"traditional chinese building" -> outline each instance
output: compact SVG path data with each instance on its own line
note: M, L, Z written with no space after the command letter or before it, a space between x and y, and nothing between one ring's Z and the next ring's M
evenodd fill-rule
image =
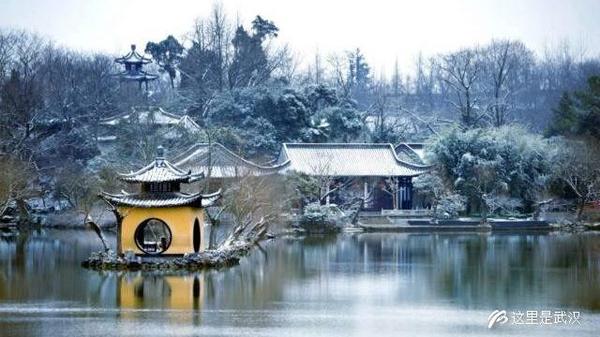
M99 129L98 141L102 142L100 149L102 150L113 142L119 140L119 134L122 129L127 128L142 128L145 133L157 133L165 140L176 139L185 133L190 134L196 134L201 132L201 127L187 115L179 115L168 112L159 107L155 107L139 108L133 107L130 111L100 120Z
M220 191L208 195L199 193L186 193L182 191L182 184L189 184L200 180L204 177L203 173L194 174L190 171L184 171L168 162L161 153L153 162L137 171L125 174L119 174L119 178L126 183L139 186L139 191L135 193L124 192L117 194L102 193L101 197L112 206L116 207L117 213L120 218L117 236L117 253L132 252L138 255L180 255L202 251L208 244L208 235L205 235L204 208L213 204L220 196Z
M424 143L403 143L396 146L384 143L284 143L277 160L273 163L265 165L257 164L243 158L217 143L212 144L196 144L173 159L177 166L190 170L196 174L203 173L212 179L220 180L248 176L265 176L277 174L285 175L294 172L330 181L333 186L340 183L348 184L346 189L365 199L364 210L376 211L394 209L403 209L408 210L422 207L413 193L412 178L429 171L431 167L424 162ZM344 197L335 192L326 200L335 203L342 203Z
M120 73L116 74L120 80L138 82L140 89L143 83L147 91L148 87L148 82L157 79L159 75L148 73L143 70L143 66L152 62L152 60L141 55L136 50L136 44L131 44L131 51L127 54L119 58L114 59L116 63L123 65L125 69Z
M347 190L353 191L355 195L361 195L365 202L363 206L364 210L376 211L394 209L400 209L409 210L415 208L412 180L415 177L428 171L431 167L421 162L419 154L406 144L395 147L391 144L381 143L284 143L280 152L277 164L281 166L280 173L294 172L316 177L325 178L331 182L332 188L339 184L347 184ZM334 192L327 200L338 204L343 203L343 197Z

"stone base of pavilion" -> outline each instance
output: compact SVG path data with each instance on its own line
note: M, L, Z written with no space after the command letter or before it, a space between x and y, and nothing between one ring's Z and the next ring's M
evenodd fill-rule
M126 271L149 270L179 270L196 271L206 269L215 269L233 266L239 264L240 259L247 255L257 244L253 242L236 242L226 246L222 246L217 249L188 254L179 257L157 256L153 256L119 255L112 250L92 253L88 259L82 262L83 267L96 270L113 270Z

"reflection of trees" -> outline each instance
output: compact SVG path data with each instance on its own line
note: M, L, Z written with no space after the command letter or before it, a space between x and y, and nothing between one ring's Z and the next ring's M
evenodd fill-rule
M593 310L600 310L600 242L597 235L475 234L412 234L392 233L340 234L336 236L313 236L302 239L281 239L264 243L264 252L256 249L236 267L219 270L209 270L198 273L97 273L79 268L79 262L100 245L91 232L60 231L43 234L35 232L20 241L15 238L8 242L0 241L0 301L59 299L78 301L105 307L118 305L119 281L124 279L131 286L133 299L144 298L141 307L168 307L176 305L195 311L216 308L225 310L244 309L268 309L305 296L319 296L325 285L328 292L336 292L335 300L360 301L353 293L338 293L336 287L367 280L362 286L373 287L383 286L390 301L436 302L446 301L467 307L486 307L529 308L536 305L556 308L581 307ZM79 237L90 234L88 239Z
M422 293L433 298L441 297L466 306L530 306L537 303L561 306L580 306L590 309L600 309L600 257L593 237L580 236L562 236L534 234L522 235L478 235L429 234L425 235L403 234L388 236L366 234L353 241L356 246L351 255L344 255L343 260L365 261L371 270L376 271L378 263L392 263L394 267L388 267L385 271L406 273L418 281L412 287L418 293L419 287L423 289Z
M539 234L405 234L370 233L355 235L338 235L336 241L304 244L301 251L290 252L301 256L295 277L314 277L322 273L337 275L339 266L343 266L343 273L357 274L367 272L371 275L387 275L391 280L409 279L408 289L399 287L398 293L389 295L397 296L399 300L408 297L418 300L433 300L446 299L464 306L530 306L534 304L561 306L580 306L590 309L599 309L600 295L600 249L592 236L562 236Z
M89 255L91 251L100 249L99 242L90 231L54 230L33 230L11 238L7 241L0 241L0 269L6 280L0 283L0 300L21 301L26 300L30 301L50 299L76 300L80 299L92 304L110 300L114 301L114 291L109 292L111 297L105 298L100 297L107 294L103 281L107 278L99 274L91 275L80 267L80 262ZM114 240L114 236L109 239Z

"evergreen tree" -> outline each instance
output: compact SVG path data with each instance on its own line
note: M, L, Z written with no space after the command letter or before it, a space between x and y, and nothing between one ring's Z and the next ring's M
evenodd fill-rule
M564 93L559 102L558 107L554 111L553 119L551 123L548 127L545 133L548 136L555 136L559 135L572 136L578 132L579 126L579 118L576 112L575 103L569 93Z
M552 122L546 131L547 136L560 135L571 137L588 136L600 141L600 76L593 76L588 79L588 90L576 92L572 94L564 93L554 114Z
M364 56L358 47L356 50L348 54L348 79L351 89L351 97L356 100L359 106L363 108L367 107L369 103L369 90L371 82L370 73L370 68L366 61Z
M257 16L252 23L252 36L243 26L239 26L232 41L234 52L233 59L229 69L229 78L230 88L253 86L264 83L270 76L269 62L266 51L263 47L263 42L267 39L273 37L277 37L278 28L272 22Z
M590 136L600 141L600 76L593 76L588 79L588 90L579 95L579 99L583 115L581 119L581 132L585 135Z
M177 73L176 68L181 60L184 49L177 39L176 39L170 34L166 39L158 43L152 42L148 42L145 49L145 52L151 54L153 58L163 71L167 72L169 76L171 87L174 88L174 81Z

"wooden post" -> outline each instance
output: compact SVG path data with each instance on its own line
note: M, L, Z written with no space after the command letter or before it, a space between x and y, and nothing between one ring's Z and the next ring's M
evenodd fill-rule
M117 235L116 250L118 255L121 256L122 256L123 252L122 251L122 243L121 245L122 237L122 222L119 222L117 225Z

